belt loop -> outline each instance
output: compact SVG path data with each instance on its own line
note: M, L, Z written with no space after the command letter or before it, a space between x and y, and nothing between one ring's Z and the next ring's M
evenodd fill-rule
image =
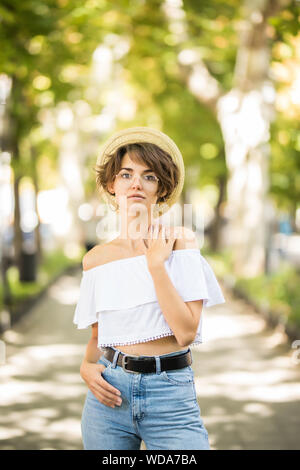
M189 354L190 352L191 363L192 365L193 361L192 352L190 346L188 349Z
M110 367L115 368L116 368L117 362L119 355L120 353L121 355L121 351L117 350L118 349L112 348L114 349L115 349L115 350L112 362L112 366Z
M155 357L156 365L156 374L160 374L161 372L161 365L160 356L153 356Z

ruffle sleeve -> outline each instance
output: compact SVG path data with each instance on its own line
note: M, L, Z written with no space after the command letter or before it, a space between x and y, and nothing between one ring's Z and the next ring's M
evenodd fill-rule
M225 299L219 284L213 270L205 258L201 254L199 249L194 249L176 250L179 252L172 257L169 270L170 270L170 275L179 294L185 302L203 299L203 307L210 307L219 304L224 303Z
M86 271L82 271L82 276L79 291L79 296L74 315L73 323L76 324L78 329L83 329L94 323L98 322L98 317L96 305L95 292L95 288L96 278L94 270L88 270Z

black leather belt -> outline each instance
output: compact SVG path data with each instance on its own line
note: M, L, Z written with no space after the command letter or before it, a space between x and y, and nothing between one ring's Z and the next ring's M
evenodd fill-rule
M116 364L122 367L126 372L135 373L151 373L156 372L156 361L154 356L144 357L127 355L121 352L120 351ZM160 356L161 371L179 369L183 368L192 364L192 357L190 349L187 352L173 356L166 357ZM106 347L103 356L111 362L113 361L115 350L109 347Z

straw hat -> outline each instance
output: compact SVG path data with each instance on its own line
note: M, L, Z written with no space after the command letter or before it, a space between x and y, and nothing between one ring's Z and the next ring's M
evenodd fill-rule
M154 216L159 216L166 212L178 200L183 188L185 173L183 158L179 149L173 140L168 136L162 132L156 129L148 127L132 127L116 132L102 145L97 161L97 165L103 165L119 147L128 144L145 142L155 144L168 153L172 158L175 164L178 166L180 174L178 184L168 198L163 202L157 204L154 212ZM114 197L105 191L104 195L109 203L115 204Z

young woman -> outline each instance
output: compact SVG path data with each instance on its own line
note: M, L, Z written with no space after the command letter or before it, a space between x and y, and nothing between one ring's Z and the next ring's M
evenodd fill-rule
M136 127L117 132L103 146L97 164L97 184L118 211L120 219L120 235L109 243L96 246L84 256L80 294L73 321L80 328L92 327L92 335L79 371L88 388L82 414L81 426L84 449L95 450L123 450L140 449L142 439L148 449L210 449L207 431L202 420L196 394L190 345L202 342L202 308L225 302L222 292L210 266L200 253L194 233L182 227L167 227L158 223L158 216L165 212L176 202L182 190L184 179L184 163L178 147L166 134L148 127Z

